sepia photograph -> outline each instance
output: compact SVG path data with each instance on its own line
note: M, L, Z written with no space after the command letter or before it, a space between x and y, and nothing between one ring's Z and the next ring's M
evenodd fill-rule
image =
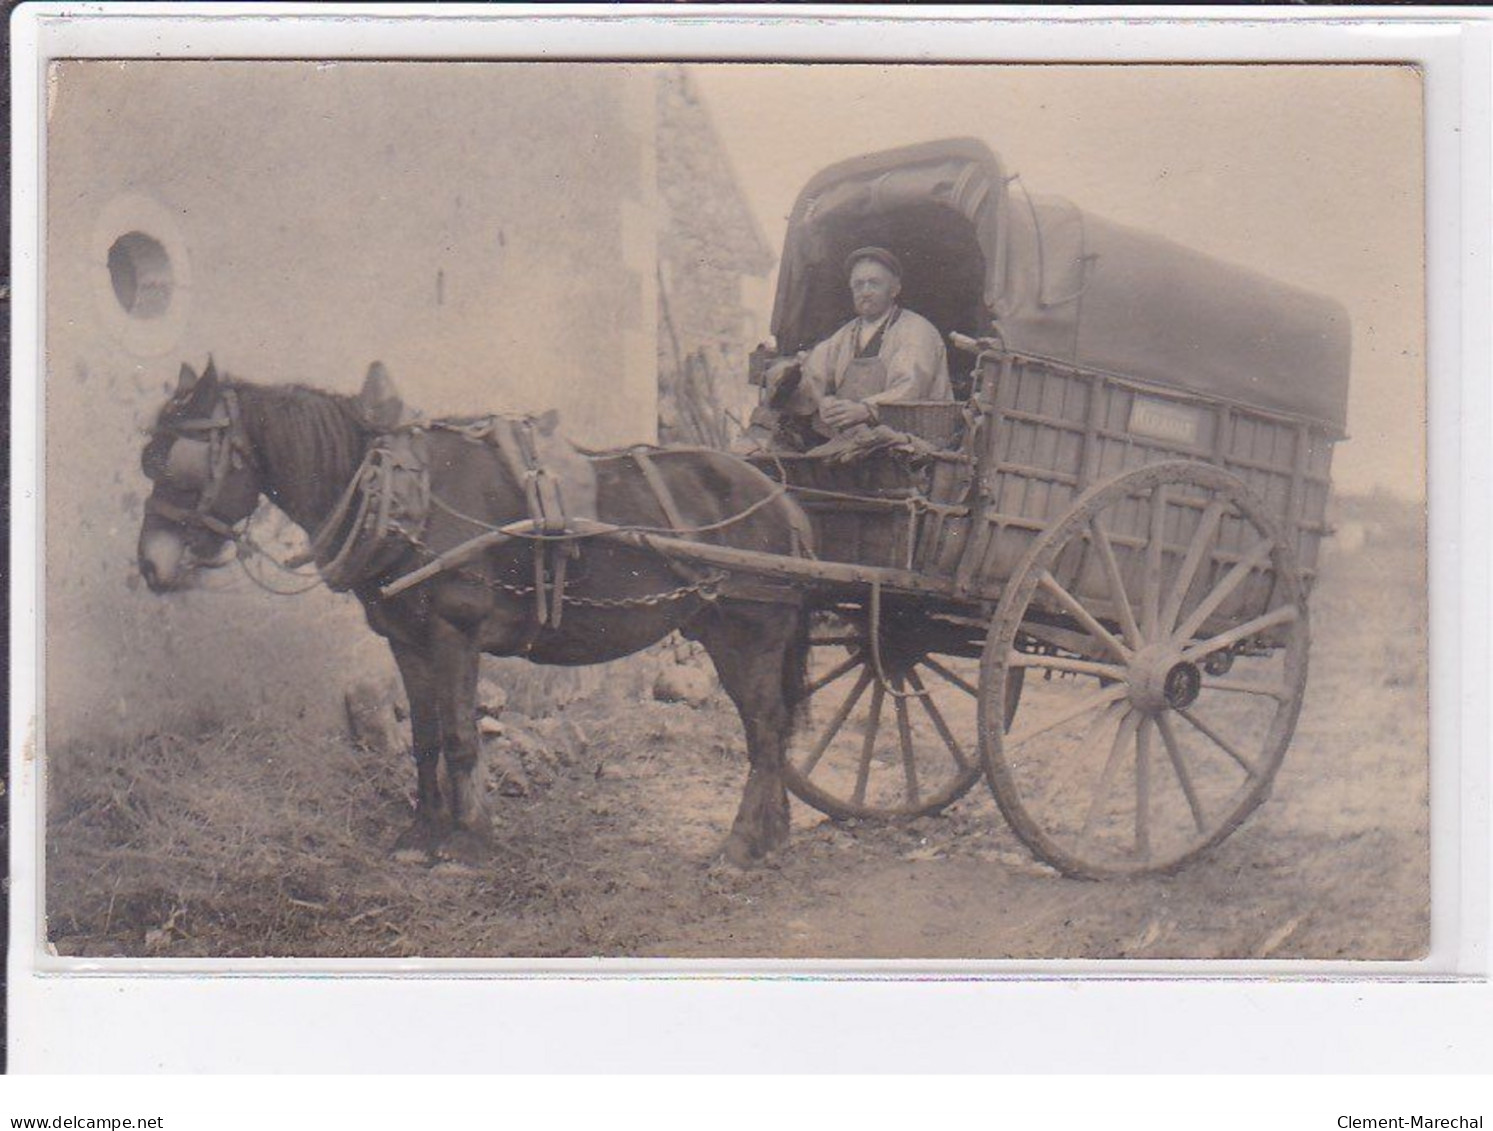
M1413 65L637 63L70 58L45 73L42 783L46 947L62 959L1264 960L1417 962L1432 946L1427 516L1426 185L1423 72Z

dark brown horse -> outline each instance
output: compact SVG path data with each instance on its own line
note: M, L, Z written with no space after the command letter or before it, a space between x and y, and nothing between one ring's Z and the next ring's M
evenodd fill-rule
M415 819L395 847L461 860L480 855L492 824L473 774L479 751L475 701L480 652L560 665L592 664L632 654L676 630L703 643L743 721L750 765L744 794L724 851L742 867L760 860L788 838L788 805L781 769L805 670L807 621L802 602L790 589L768 590L723 578L694 583L661 555L623 538L595 537L573 542L559 627L535 605L534 543L521 537L502 542L389 598L380 588L489 529L530 518L524 486L493 445L452 429L425 430L433 505L426 530L350 588L362 602L371 628L389 641L409 698L418 786ZM380 429L372 420L374 391L348 398L297 386L257 386L217 375L211 362L200 377L184 365L176 393L161 411L141 462L154 483L139 539L139 572L156 593L182 588L200 566L223 558L264 495L314 538L333 515ZM743 549L793 555L808 544L803 514L750 465L719 452L664 449L641 461L624 453L594 457L597 520L622 527L664 528L686 522L704 540ZM575 451L541 427L537 432L556 454ZM445 755L445 790L438 773Z

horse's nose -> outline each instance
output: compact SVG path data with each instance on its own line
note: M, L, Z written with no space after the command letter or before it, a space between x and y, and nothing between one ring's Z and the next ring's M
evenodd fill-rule
M143 532L138 549L137 558L139 573L151 591L157 593L169 592L180 584L185 548L180 538L169 530L155 529Z

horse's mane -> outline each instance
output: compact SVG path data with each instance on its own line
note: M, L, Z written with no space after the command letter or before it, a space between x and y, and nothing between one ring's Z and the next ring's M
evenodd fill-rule
M352 398L300 385L264 386L235 381L246 418L265 465L275 470L274 501L288 511L307 510L324 514L340 495L362 459L369 432L362 423Z

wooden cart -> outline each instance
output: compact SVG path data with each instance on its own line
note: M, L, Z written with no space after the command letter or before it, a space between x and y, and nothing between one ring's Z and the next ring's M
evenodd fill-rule
M902 301L952 335L956 402L887 406L882 422L932 442L936 455L891 452L844 465L797 453L756 456L755 464L788 485L815 525L817 561L790 560L653 537L663 553L806 584L815 610L808 724L789 762L789 787L804 801L837 818L892 819L937 813L986 777L1009 824L1036 855L1067 874L1092 877L1162 872L1182 866L1226 837L1267 797L1300 713L1307 674L1308 597L1324 534L1332 443L1342 438L1347 386L1347 320L1339 305L1163 241L1089 218L1064 202L1028 197L981 143L957 140L873 155L827 169L804 190L789 227L773 324L779 352L787 356L821 339L850 316L841 276L844 254L867 243L892 247L907 265Z

